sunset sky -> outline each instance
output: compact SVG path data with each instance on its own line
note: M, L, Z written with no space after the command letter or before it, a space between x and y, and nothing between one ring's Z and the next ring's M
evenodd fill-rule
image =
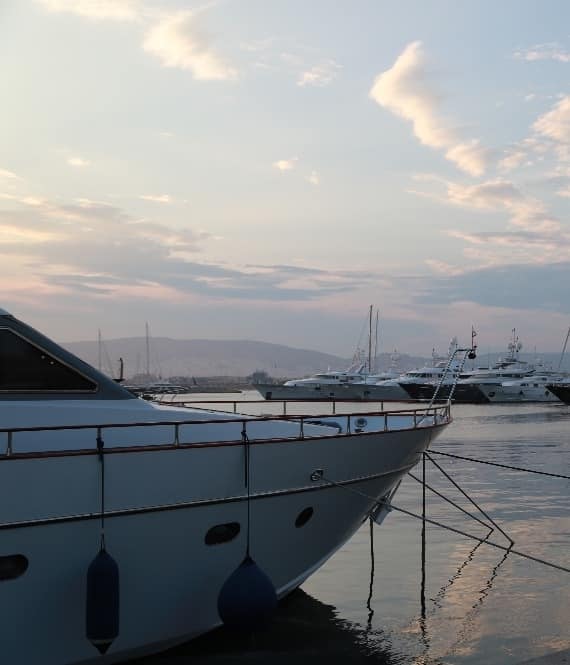
M62 342L96 338L98 328L106 338L143 335L146 321L155 336L260 339L350 356L371 303L380 309L381 349L427 355L435 345L443 351L454 334L465 343L473 323L483 349L502 350L515 326L526 350L559 351L570 322L570 3L566 0L443 1L319 0L222 0L209 2L132 0L0 0L0 62L2 69L0 143L0 306Z

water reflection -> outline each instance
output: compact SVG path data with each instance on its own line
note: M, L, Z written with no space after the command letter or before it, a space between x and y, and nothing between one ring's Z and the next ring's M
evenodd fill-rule
M221 662L225 665L259 663L270 663L274 665L314 665L325 662L329 665L345 665L349 663L374 663L378 665L398 665L408 661L393 651L388 637L380 629L369 634L360 627L340 618L335 608L319 601L302 590L297 590L280 603L276 616L268 628L252 635L244 635L222 628L161 654L131 661L133 665L184 665Z

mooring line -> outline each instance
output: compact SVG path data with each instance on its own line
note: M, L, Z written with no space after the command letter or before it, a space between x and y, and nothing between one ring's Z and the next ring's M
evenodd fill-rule
M511 470L519 471L534 474L563 479L570 480L570 475L559 474L532 469L508 465L495 462L458 455L431 449L430 453L473 462L483 464L505 468Z
M471 534L428 518L423 518L422 516L390 504L389 507L397 511L427 522L434 525L491 546L501 550L505 552L514 554L527 559L561 571L570 573L570 568L565 567L514 549L511 547L506 547L486 539L480 538ZM384 503L382 500L380 503Z
M392 509L403 513L420 520L488 545L505 552L514 554L521 557L570 574L570 568L562 566L514 549L511 546L507 547L493 542L485 538L481 538L463 531L404 509L395 506L389 502L366 494L354 488L343 485L323 476L322 479L326 482L332 485L356 494L378 505L385 505L388 509Z
M504 530L470 497L459 485L430 455L427 451L423 453L425 458L426 456L435 466L453 485L461 494L467 498L474 507L501 533L510 542L511 546L514 545L514 540L508 536Z
M412 473L408 471L408 476L423 485L433 493L459 510L472 519L478 522L485 527L491 531L487 536L487 538L494 529L488 523L482 520L463 508L427 483L423 482L421 478L419 478Z

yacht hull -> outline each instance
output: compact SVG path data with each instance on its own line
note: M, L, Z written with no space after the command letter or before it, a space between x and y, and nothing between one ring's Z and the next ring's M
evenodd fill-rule
M258 384L254 386L264 399L269 400L330 400L381 401L404 401L409 400L408 394L397 385L384 386L377 384L363 384L337 385L327 385L323 384L311 386L286 386L278 384Z
M445 423L391 431L286 441L252 441L249 445L249 489L245 485L246 446L242 443L198 444L161 450L116 448L105 452L105 541L107 550L118 564L120 579L120 631L106 655L100 656L85 635L86 575L88 566L99 550L101 527L101 461L92 451L14 454L0 457L0 558L23 554L30 564L25 572L15 579L0 581L0 640L4 662L31 665L117 664L133 657L158 651L213 629L220 624L216 601L223 583L245 558L249 490L250 553L282 597L297 587L354 534L381 497L385 496L418 460ZM239 534L226 542L206 545L205 537L215 525L239 524ZM313 508L312 518L299 527L297 518L306 508Z
M457 383L455 387L452 400L455 403L464 403L477 404L490 402L488 398L477 384L461 384ZM413 383L401 383L410 398L418 400L429 400L433 398L436 388L432 383L427 384ZM451 386L445 385L440 388L438 395L438 399L447 400L450 394Z
M549 384L548 389L561 401L566 404L570 404L570 384Z
M491 385L487 386L481 386L482 391L484 392L489 402L496 403L516 403L539 402L560 402L559 398L544 385L536 387L532 386L522 387L510 387L499 385Z

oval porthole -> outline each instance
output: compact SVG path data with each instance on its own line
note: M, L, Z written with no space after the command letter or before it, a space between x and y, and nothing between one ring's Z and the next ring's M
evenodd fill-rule
M312 517L314 512L313 508L309 506L302 510L297 517L295 521L295 527L299 528L305 525Z
M0 556L0 581L16 579L25 573L29 564L28 560L24 555L16 554L17 555Z
M241 528L239 523L235 522L216 525L210 528L206 534L205 539L205 545L215 545L229 542L235 538L239 533Z

